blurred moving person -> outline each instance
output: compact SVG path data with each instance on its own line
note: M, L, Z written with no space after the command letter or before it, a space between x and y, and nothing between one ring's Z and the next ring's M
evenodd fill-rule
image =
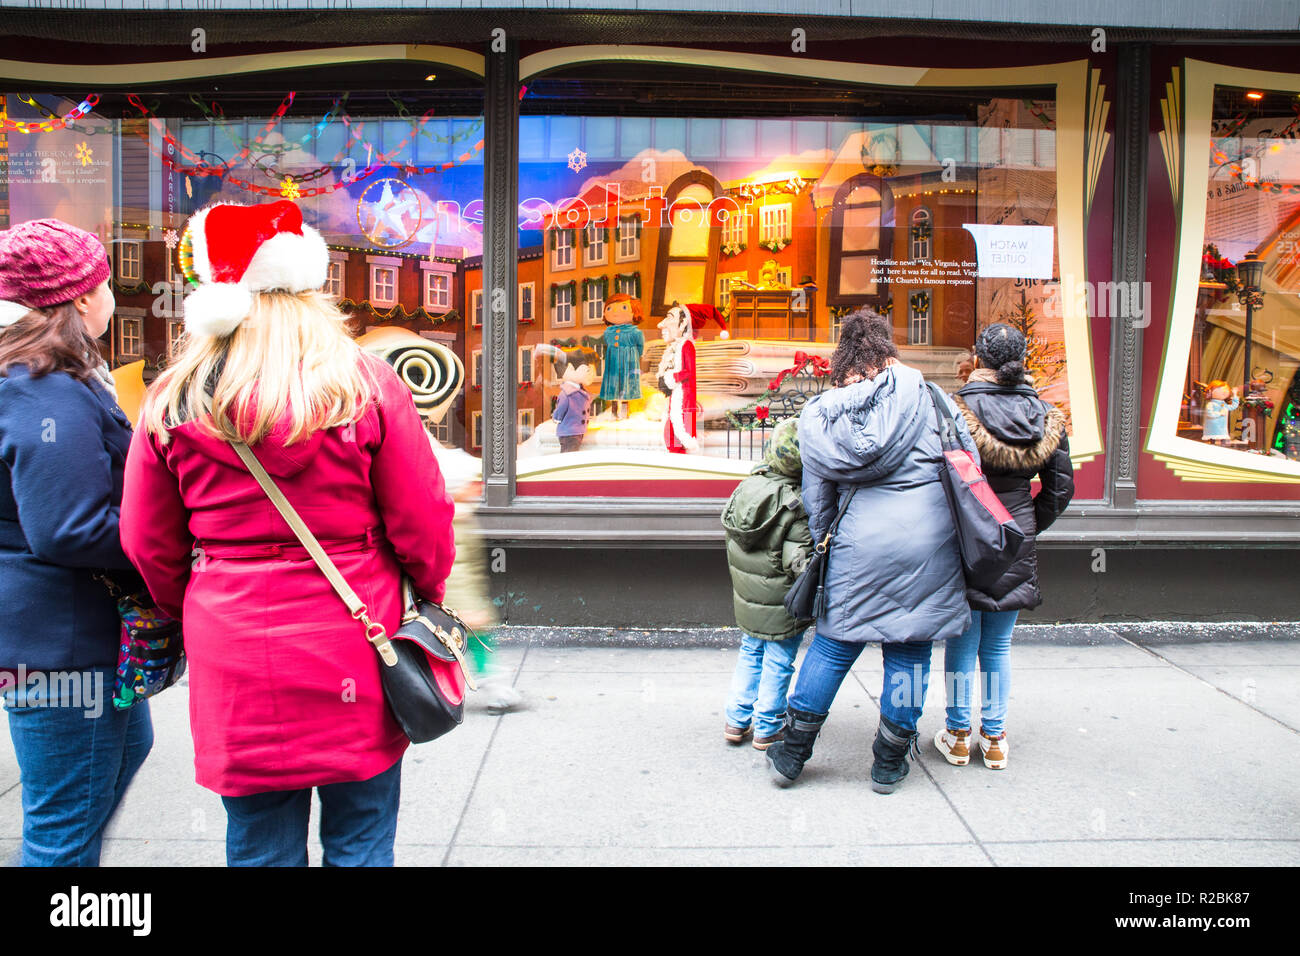
M490 631L500 623L498 609L492 598L488 581L488 559L475 514L481 498L482 462L462 450L444 447L430 435L430 441L455 504L454 531L457 558L448 578L445 602L474 632L466 643L475 673L479 676L477 692L489 713L501 714L513 709L522 702L522 696L492 660L495 644Z

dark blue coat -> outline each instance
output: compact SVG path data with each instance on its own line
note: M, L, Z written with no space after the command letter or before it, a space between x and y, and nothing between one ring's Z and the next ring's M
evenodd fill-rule
M804 467L803 498L814 542L821 542L851 486L859 486L831 544L827 568L827 611L817 623L817 634L849 643L926 641L958 637L970 623L970 614L954 524L939 472L943 459L934 405L921 372L901 364L884 369L875 379L828 391L809 402L799 418L799 443ZM976 448L961 417L956 417L961 444L973 452Z
M123 468L132 433L128 419L99 382L84 383L61 371L32 379L24 366L11 366L0 380L0 609L0 667L34 670L77 669L116 664L120 624L114 600L104 584L92 576L96 570L115 569L123 585L139 581L120 545L118 525L123 488Z

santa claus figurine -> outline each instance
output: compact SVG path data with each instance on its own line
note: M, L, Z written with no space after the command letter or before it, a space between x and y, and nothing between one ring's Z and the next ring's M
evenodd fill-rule
M710 320L722 327L721 338L729 337L722 314L714 307L707 305L678 305L674 303L666 317L659 325L666 347L658 367L659 388L669 397L669 409L664 432L665 446L669 452L681 454L698 451L699 445L696 436L697 419L700 409L697 401L695 337Z

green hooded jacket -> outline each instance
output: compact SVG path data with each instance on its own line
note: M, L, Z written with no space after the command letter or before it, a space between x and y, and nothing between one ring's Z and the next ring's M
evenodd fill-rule
M793 620L782 606L787 592L811 555L812 541L801 497L801 467L797 447L797 419L790 419L780 425L762 462L735 490L722 514L737 626L752 637L779 641L802 633L810 622Z

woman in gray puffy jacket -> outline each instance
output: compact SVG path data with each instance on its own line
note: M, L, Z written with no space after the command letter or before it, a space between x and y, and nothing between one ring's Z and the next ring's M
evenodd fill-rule
M811 401L800 416L799 439L804 465L803 496L814 541L820 545L849 493L854 495L829 546L826 582L827 604L789 700L784 741L767 749L768 762L778 785L789 786L799 775L843 679L867 643L881 643L884 669L880 722L873 748L872 788L889 794L908 772L907 753L913 750L928 681L932 642L962 635L971 620L954 524L940 476L942 451L932 394L920 372L900 363L888 320L866 309L846 317L831 365L833 389ZM974 453L976 447L954 404L945 397L957 421L961 443Z

